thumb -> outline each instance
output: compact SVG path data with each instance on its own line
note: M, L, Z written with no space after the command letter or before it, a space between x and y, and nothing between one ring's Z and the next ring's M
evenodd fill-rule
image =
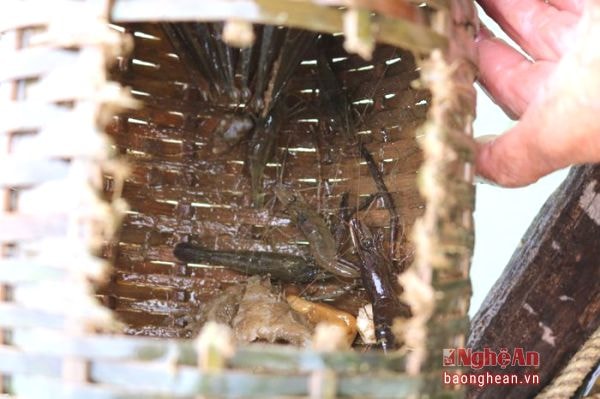
M520 187L533 183L543 176L558 168L549 160L550 158L537 143L535 131L528 131L521 121L511 129L500 136L489 136L478 138L478 149L476 159L476 171L478 175L501 186L508 187Z
M479 176L505 187L521 187L532 183L549 173L572 164L591 162L600 162L600 117L600 105L595 97L563 91L555 91L543 101L532 105L515 126L496 139L479 144L476 159L476 172Z

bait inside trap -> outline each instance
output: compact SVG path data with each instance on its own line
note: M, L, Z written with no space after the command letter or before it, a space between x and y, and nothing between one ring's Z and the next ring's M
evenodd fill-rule
M4 174L5 211L25 233L26 216L40 217L35 233L3 235L3 262L34 271L20 279L0 270L0 295L3 332L4 382L0 387L7 392L62 392L68 385L82 396L105 390L111 394L254 396L309 395L328 386L340 395L372 397L443 391L437 373L441 348L460 346L465 338L470 290L468 271L472 244L471 125L474 107L472 41L474 15L471 3L458 2L350 8L325 7L308 2L253 3L259 12L250 16L222 14L219 0L211 12L183 15L180 7L164 5L166 14L141 13L138 1L115 1L110 14L72 4L73 16L88 17L90 36L80 35L85 23L60 32L50 10L36 31L30 21L14 23L14 57L38 57L41 48L54 57L47 67L18 72L8 66L1 77L16 88L8 104L19 112L1 128L10 140L6 160L10 166L22 161L28 174ZM320 321L355 316L370 302L373 306L375 331L399 342L385 354L361 337L331 348L317 341L335 340L327 331L314 333L315 322L306 316L318 302L328 304ZM214 319L234 326L235 349L219 330L201 330L206 321ZM380 285L381 269L393 285L403 276L392 301ZM20 354L29 352L53 364L29 369ZM30 114L35 123L26 121L27 106L50 110L65 119ZM76 83L61 91L55 84L70 74ZM175 246L193 251L194 259L174 255ZM89 125L80 136L66 134L87 121ZM57 300L31 305L37 293ZM41 207L44 198L58 199L57 207ZM124 91L110 91L105 80L117 82ZM14 145L22 136L31 153ZM278 264L299 268L283 275ZM96 85L86 91L87 80L94 73ZM41 381L34 389L28 381L32 375ZM112 266L100 280L104 262ZM282 13L283 3L291 7L289 15ZM105 127L105 137L91 126ZM89 246L100 258L86 255ZM72 202L59 202L67 193ZM403 320L393 326L393 315Z

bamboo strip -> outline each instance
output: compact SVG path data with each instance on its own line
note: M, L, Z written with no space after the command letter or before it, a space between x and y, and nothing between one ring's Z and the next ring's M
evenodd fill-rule
M0 242L12 242L20 240L30 240L64 235L67 228L67 214L53 214L40 216L38 215L31 215L16 213L0 213Z
M47 357L60 357L64 355L82 357L97 361L103 361L107 364L117 361L143 362L149 365L160 365L166 356L171 356L179 365L195 366L197 357L191 340L164 340L145 337L123 336L94 336L66 337L59 332L19 329L15 333L14 341L31 349L29 354ZM232 368L251 370L259 367L265 372L269 371L279 374L294 372L306 373L319 370L325 367L341 373L370 373L387 370L403 371L404 357L397 354L385 355L376 351L360 353L354 351L320 352L286 346L277 346L258 344L238 348L228 364ZM4 355L4 349L0 346L0 354Z
M62 118L67 117L69 113L68 109L58 106L41 102L29 101L8 101L0 103L0 107L3 109L2 118L0 118L0 136L8 134L17 131L30 131L38 129L48 125L52 121Z
M60 179L66 177L69 169L69 164L61 160L45 159L33 159L22 156L16 156L6 156L0 159L0 186L27 186L42 183L46 181Z
M258 0L204 1L200 3L193 0L181 0L169 2L169 7L163 2L159 0L117 0L112 11L112 20L117 23L126 22L157 21L216 21L234 18L256 23L283 25L323 32L334 33L343 31L342 15L343 11L333 8L320 6L314 3L276 0ZM445 38L418 24L400 19L395 19L378 16L375 32L377 41L423 53L446 46L447 42Z
M2 12L0 16L0 32L5 31L14 30L20 28L28 28L47 25L53 21L64 20L65 16L65 10L70 11L70 16L84 11L90 6L84 3L65 0L41 1L37 2L34 8L30 3L26 3L18 0L4 0Z
M64 325L65 319L64 315L59 314L38 309L31 309L18 304L7 302L0 302L0 319L4 328L20 327L37 328L41 328L62 329Z
M66 271L41 264L35 264L29 261L9 259L2 259L0 262L0 284L16 284L31 283L40 280L59 280L64 278L66 274Z
M187 398L199 395L226 398L253 397L267 398L300 396L304 397L308 395L308 376L274 376L254 375L247 373L198 374L198 370L190 370L186 368L176 373L169 378L168 374L151 374L153 381L165 381L160 390L152 390L143 382L139 381L144 378L138 373L128 375L135 378L135 383L125 387L106 384L83 384L61 383L56 380L43 377L26 377L15 379L14 384L25 397L69 397L75 399L107 399L111 398L132 399L142 397L152 399ZM405 379L390 376L375 378L368 376L341 378L338 383L338 391L342 396L354 395L373 398L407 397L418 392L422 382L413 378ZM112 377L115 373L107 366L107 371ZM449 394L446 398L456 398L456 395Z
M68 50L60 50L52 48L37 47L27 48L15 52L13 56L4 60L0 66L0 82L12 81L13 80L30 78L45 74L63 65L68 65L77 61L78 54Z
M15 348L4 346L0 346L0 373L4 373L12 375L19 374L25 374L44 375L55 378L60 376L61 357L46 356L25 352Z

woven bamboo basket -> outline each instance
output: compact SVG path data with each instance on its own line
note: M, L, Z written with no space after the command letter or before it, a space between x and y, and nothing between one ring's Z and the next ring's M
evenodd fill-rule
M0 5L0 30L3 34L0 73L1 204L0 231L0 392L19 397L336 397L462 397L461 390L441 384L441 348L463 346L468 327L469 266L473 242L472 123L474 116L474 38L476 19L472 1L427 1L421 4L393 1L141 1L53 1L44 2L10 1ZM243 284L249 276L224 268L182 263L173 256L173 246L185 240L216 250L265 251L306 257L307 243L271 191L278 183L301 194L326 220L334 220L344 195L352 206L379 190L366 163L343 134L323 128L333 117L322 105L316 60L324 54L347 100L358 137L372 156L400 215L399 231L393 243L398 275L411 276L403 281L412 315L406 327L414 335L410 346L389 354L364 346L345 351L275 344L233 345L217 332L190 330L189 317L229 287ZM244 94L216 93L212 80L189 60L191 51L172 37L183 25L201 37L205 24L221 21L228 28L254 31L253 48L261 48L264 26L272 25L316 33L286 83L281 102L294 103L297 111L282 119L274 150L261 177L262 206L253 205L247 161L247 140L216 156L210 141L227 105L238 107ZM356 216L390 243L390 212L384 201L376 200ZM368 301L360 287L331 302L352 313ZM270 43L269 48L281 52L281 44Z

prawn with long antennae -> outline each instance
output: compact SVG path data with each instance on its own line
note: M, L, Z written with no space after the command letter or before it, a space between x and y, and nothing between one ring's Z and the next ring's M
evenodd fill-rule
M360 259L360 269L363 286L366 290L373 307L373 314L376 336L379 343L384 351L392 350L397 347L396 337L391 330L395 317L410 317L411 313L409 308L400 301L397 290L397 283L393 280L392 261L383 250L381 234L372 232L367 226L355 217L350 222L351 237Z
M351 262L338 258L337 244L330 230L322 216L303 200L299 193L295 193L280 185L273 189L276 196L283 205L300 231L309 243L309 250L315 261L321 268L335 275L346 278L357 278L359 275L358 267Z

